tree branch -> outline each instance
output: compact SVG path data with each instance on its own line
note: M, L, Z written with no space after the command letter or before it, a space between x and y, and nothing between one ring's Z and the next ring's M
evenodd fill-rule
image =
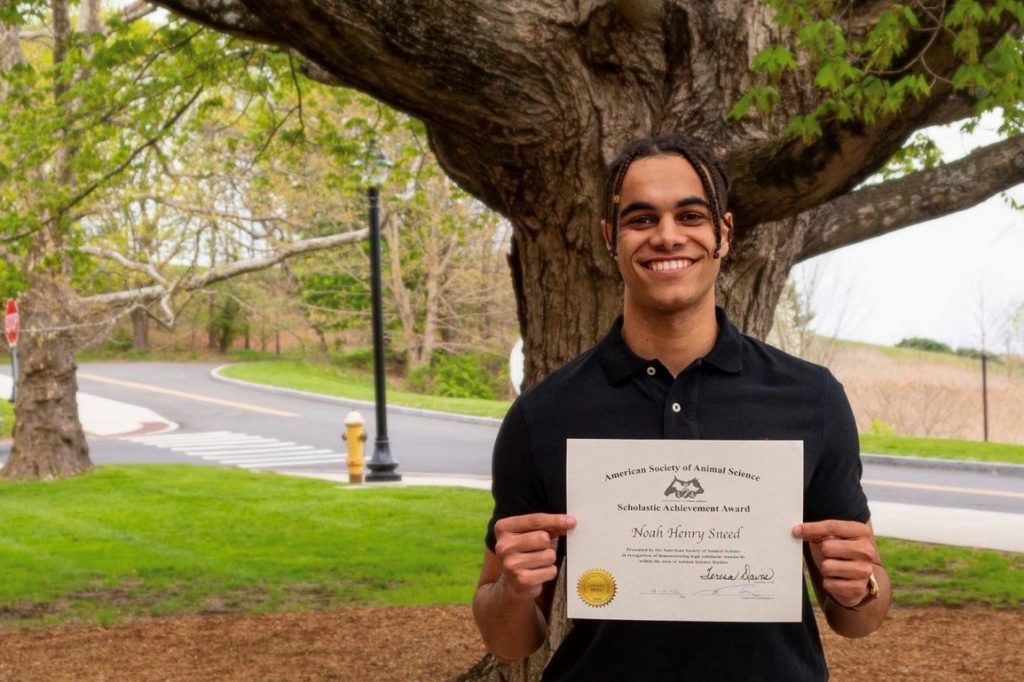
M830 251L915 224L963 210L979 204L998 192L1011 188L1024 181L1024 134L981 148L960 160L865 188L813 209L812 227L796 260L801 261Z
M68 211L86 198L94 191L105 182L116 176L130 166L142 151L156 143L167 131L171 129L198 98L204 89L200 87L190 96L188 100L165 121L154 135L137 146L125 160L99 178L90 183L72 197L61 210Z
M911 134L922 127L956 121L971 115L973 111L952 88L949 80L963 62L954 48L954 34L945 30L936 38L928 38L931 42L921 58L927 60L928 69L946 80L932 83L930 96L906 102L898 113L878 116L875 123L869 125L859 120L844 122L833 120L822 122L823 135L808 144L799 139L768 139L752 144L741 136L736 137L728 161L734 189L730 197L739 225L761 223L796 215L848 192L875 172L900 148ZM1021 29L1008 14L999 24L985 24L979 30L979 52L983 54L993 47L1008 32ZM909 73L927 74L919 62Z
M161 6L187 18L233 36L278 45L280 41L275 31L250 11L242 0L221 0L212 2L208 0L155 0L152 4Z
M560 116L555 70L563 75L564 47L553 35L565 31L571 10L560 3L544 2L540 13L525 11L521 3L495 3L490 0L438 0L428 3L399 0L311 0L297 4L292 0L157 0L157 4L230 34L293 48L313 64L305 69L315 79L351 86L395 107L446 127L477 132L480 138L500 134L521 143L540 142L547 125L564 120Z
M147 275L154 281L160 285L166 287L170 286L168 280L162 276L152 263L148 263L132 261L121 254L117 252L92 246L82 246L79 251L87 254L107 259L116 263L125 269Z
M127 303L161 301L161 306L168 315L167 324L173 324L174 318L168 303L171 297L179 291L193 292L227 279L265 269L299 255L364 240L368 235L368 230L362 229L328 236L308 239L282 245L266 256L228 263L216 266L199 275L187 274L170 283L161 277L158 284L81 298L81 305L96 306L108 306ZM81 251L113 260L132 270L146 272L147 265L133 262L113 252L86 247Z

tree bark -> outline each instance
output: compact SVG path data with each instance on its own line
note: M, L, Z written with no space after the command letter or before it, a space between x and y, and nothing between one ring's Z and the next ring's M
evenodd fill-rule
M149 349L149 316L146 310L140 307L136 307L132 309L130 317L132 322L133 336L132 349L137 350L144 351Z
M74 357L74 326L77 320L71 305L75 295L67 282L52 274L32 274L30 287L21 298L21 313L24 327L19 344L20 373L15 411L14 442L9 460L0 472L0 476L10 479L55 479L81 474L92 468L84 433L78 418L76 368Z

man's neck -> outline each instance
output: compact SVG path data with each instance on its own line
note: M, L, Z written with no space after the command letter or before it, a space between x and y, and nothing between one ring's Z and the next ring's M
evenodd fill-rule
M694 310L680 311L665 314L649 311L639 312L627 304L624 311L623 337L632 351L644 359L658 359L675 377L696 359L705 356L714 346L718 333L718 327L713 301Z

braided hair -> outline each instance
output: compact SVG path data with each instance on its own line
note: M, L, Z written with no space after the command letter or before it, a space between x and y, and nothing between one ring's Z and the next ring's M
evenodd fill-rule
M699 177L710 207L715 241L714 258L719 258L721 243L721 225L726 209L726 202L730 183L724 165L695 140L684 134L675 132L637 140L630 144L607 169L604 186L604 219L611 232L610 254L616 256L621 190L626 173L633 162L639 159L672 154L682 156L693 168Z

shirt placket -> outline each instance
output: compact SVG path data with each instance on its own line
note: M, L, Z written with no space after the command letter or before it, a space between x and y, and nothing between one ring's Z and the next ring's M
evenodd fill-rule
M669 391L663 408L664 438L695 439L700 437L697 419L697 402L699 394L700 375L702 370L702 361L699 359L676 377Z

